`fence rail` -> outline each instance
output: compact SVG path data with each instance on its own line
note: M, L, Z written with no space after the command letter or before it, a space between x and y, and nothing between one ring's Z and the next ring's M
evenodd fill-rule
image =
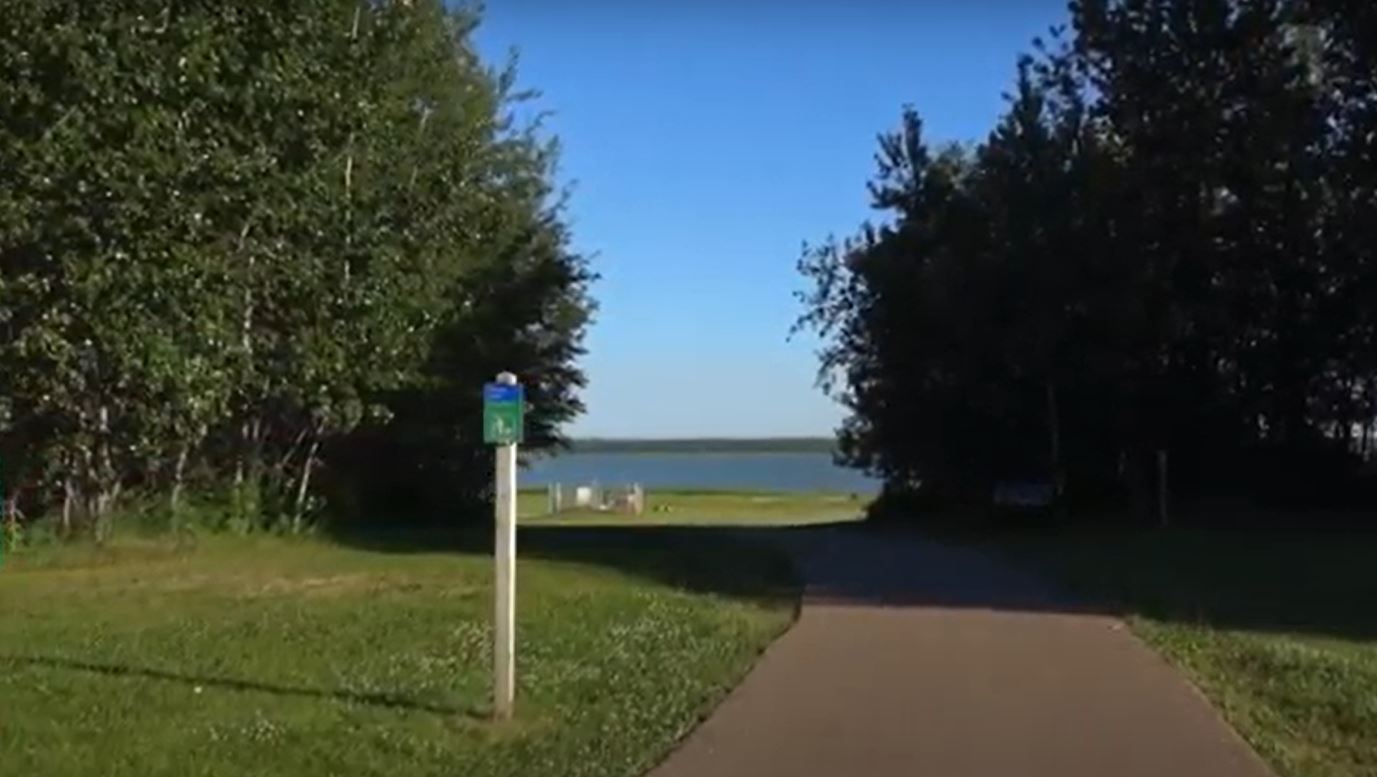
M549 513L556 514L563 512L585 510L640 515L644 512L645 501L644 488L639 484L602 485L594 482L585 484L550 483L547 487Z

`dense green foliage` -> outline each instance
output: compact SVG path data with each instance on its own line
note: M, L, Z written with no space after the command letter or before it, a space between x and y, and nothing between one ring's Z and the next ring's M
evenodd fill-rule
M812 283L801 324L823 334L822 377L853 411L840 432L846 459L886 477L893 493L914 488L963 500L989 498L991 485L1003 479L1043 478L1069 500L1122 500L1150 509L1158 495L1159 455L1165 455L1173 499L1216 492L1304 500L1351 498L1363 455L1370 454L1377 399L1377 12L1369 3L1290 0L1085 0L1070 4L1070 22L1021 60L1007 112L983 144L932 150L917 112L906 110L899 131L882 136L872 202L887 217L852 239L809 247L799 266Z
M581 375L573 364L590 310L586 264L568 249L559 200L551 191L555 149L512 122L513 74L484 67L468 40L476 18L435 1L218 2L11 0L0 28L0 460L5 468L8 518L57 514L64 529L90 526L99 534L130 493L162 495L175 516L187 492L226 494L226 518L247 526L275 520L299 527L326 496L355 509L402 490L417 495L416 508L480 495L488 464L476 439L478 385L502 368L518 373L529 387L533 444L556 443L560 423L577 412Z

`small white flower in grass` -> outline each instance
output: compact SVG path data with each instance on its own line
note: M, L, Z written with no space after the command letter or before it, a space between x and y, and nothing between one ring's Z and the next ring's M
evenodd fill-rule
M193 690L194 694L199 695L203 692L203 687L198 685L199 686L195 686Z

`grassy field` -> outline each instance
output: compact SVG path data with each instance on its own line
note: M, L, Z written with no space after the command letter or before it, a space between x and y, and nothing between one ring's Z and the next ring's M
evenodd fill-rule
M645 511L640 517L590 511L563 512L553 516L549 514L546 492L530 489L519 494L519 511L522 522L534 525L595 525L606 524L629 525L797 525L858 519L866 505L865 498L842 494L810 492L749 493L724 491L680 490L647 491Z
M105 548L64 548L12 558L0 573L0 773L19 775L283 775L637 775L649 767L731 687L793 618L798 596L785 561L771 550L730 541L720 532L689 528L534 527L522 531L519 579L519 695L516 722L488 723L491 565L485 548L455 537L404 535L343 541L205 538L194 547L132 541Z
M1240 733L1285 777L1327 777L1377 775L1377 535L1268 532L1104 532L1068 531L1055 534L1007 534L988 542L995 549L1064 583L1071 589L1125 612L1136 632L1182 670L1204 691Z

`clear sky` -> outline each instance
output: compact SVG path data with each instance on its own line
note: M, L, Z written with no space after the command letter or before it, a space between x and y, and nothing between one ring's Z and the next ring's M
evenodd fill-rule
M830 434L844 413L814 386L816 342L786 337L800 309L792 294L803 287L795 268L802 242L851 233L870 213L864 184L872 176L876 133L894 128L905 102L916 106L933 140L982 140L1001 111L1018 53L1065 16L1065 0L792 0L704 0L676 2L622 0L490 0L477 39L485 58L496 63L518 49L520 85L542 91L540 107L554 112L546 124L563 142L562 179L574 184L570 210L576 248L594 256L593 267L602 277L592 290L601 307L587 342L587 413L570 429L576 436L818 436Z

